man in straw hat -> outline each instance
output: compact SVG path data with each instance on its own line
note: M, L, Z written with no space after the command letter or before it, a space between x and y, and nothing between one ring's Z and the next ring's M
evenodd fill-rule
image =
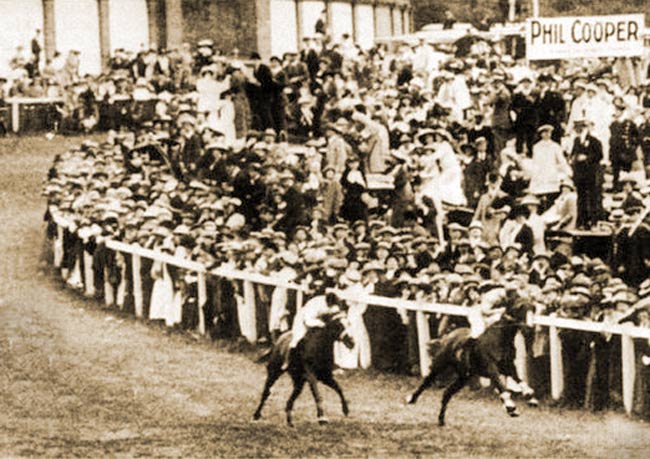
M602 217L602 182L603 172L600 163L603 158L602 143L590 133L592 122L586 119L580 119L575 122L576 135L571 154L571 162L573 169L573 179L577 192L577 227L582 228L590 228Z

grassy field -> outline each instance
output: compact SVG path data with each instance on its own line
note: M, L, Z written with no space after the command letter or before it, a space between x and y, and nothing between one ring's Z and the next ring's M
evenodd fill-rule
M264 419L256 423L250 421L264 381L264 367L254 362L254 353L237 351L223 343L199 341L119 315L70 292L51 274L42 259L44 202L40 196L41 184L53 155L80 140L76 139L0 139L0 271L3 281L0 288L0 457L456 457L647 457L650 440L649 426L618 413L595 414L544 407L535 410L522 407L522 417L510 420L496 398L486 398L467 391L451 402L445 429L436 427L435 418L441 393L425 393L415 408L403 405L404 396L417 385L417 379L354 371L338 378L350 402L351 416L343 418L335 393L322 389L330 424L321 428L316 422L314 404L308 391L296 402L294 430L284 426L283 406L291 388L288 379L281 379L265 408Z

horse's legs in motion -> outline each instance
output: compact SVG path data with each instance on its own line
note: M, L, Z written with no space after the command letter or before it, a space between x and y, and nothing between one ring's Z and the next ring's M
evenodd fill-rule
M527 400L528 405L532 407L536 407L540 404L533 389L525 382L520 378L518 372L514 363L514 356L513 359L506 359L502 365L502 369L501 373L505 376L510 376L522 389L521 395Z
M283 372L277 365L269 366L267 372L267 377L261 398L260 402L254 414L253 419L258 421L261 417L262 409L266 400L271 392L271 388Z
M444 426L445 422L445 414L447 406L451 398L459 391L464 387L468 380L467 377L459 372L457 377L451 385L447 387L443 395L441 407L438 418L438 422L439 426Z
M331 374L329 377L322 380L323 383L334 390L338 395L341 401L342 411L345 416L348 416L349 412L348 404L340 387Z
M490 379L499 392L499 396L507 412L511 417L515 417L519 415L515 404L511 397L510 393L500 379L499 371L496 364L490 360L485 366L486 374Z
M447 363L442 356L438 355L439 356L434 357L429 374L423 379L420 385L411 395L407 396L406 402L409 404L415 404L417 400L424 390L428 389L434 384L437 374L444 369Z
M293 426L291 414L292 409L295 401L301 393L305 383L304 375L294 376L292 374L293 382L293 390L287 402L285 410L286 414L287 423L289 426Z
M317 411L317 417L319 424L326 424L328 421L324 415L322 404L322 399L318 390L317 385L317 379L315 375L310 370L306 370L305 375L306 379L316 403Z

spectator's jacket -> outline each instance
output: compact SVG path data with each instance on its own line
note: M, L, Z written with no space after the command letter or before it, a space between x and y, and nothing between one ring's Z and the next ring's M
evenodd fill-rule
M600 162L603 156L602 144L598 139L588 134L583 141L579 136L575 139L571 155L573 170L573 178L576 186L583 184L587 185L592 184L596 184L600 178L601 170Z
M618 163L627 165L631 165L636 159L636 150L639 143L639 131L636 125L629 119L619 120L612 121L610 128L610 155L612 163Z

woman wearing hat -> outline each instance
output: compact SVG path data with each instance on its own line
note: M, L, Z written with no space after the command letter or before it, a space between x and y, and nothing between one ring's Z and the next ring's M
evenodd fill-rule
M346 141L343 137L348 131L349 127L348 121L344 118L340 117L332 124L327 127L327 139L326 166L333 168L337 179L342 175L345 170L347 159L353 155L353 151L351 146Z
M439 128L433 131L434 141L431 145L432 151L422 158L424 169L421 173L422 185L416 196L420 202L425 197L430 199L434 202L441 200L449 205L462 206L467 204L462 185L463 173L457 156L450 144L451 136L446 130Z
M532 158L527 168L527 172L530 177L529 192L543 201L547 199L552 199L560 190L560 183L562 179L569 178L571 174L571 170L567 162L563 152L562 147L551 138L554 128L549 123L536 129L540 136L540 140L533 146Z
M360 161L358 157L353 156L348 159L347 168L341 179L345 195L341 209L341 217L351 222L359 220L367 221L368 208L362 197L366 193L367 187L366 179L360 168Z
M575 229L577 218L577 196L574 185L569 178L564 178L560 183L560 194L556 199L551 207L547 211L542 214L542 217L548 228L548 229L558 231L567 231Z

